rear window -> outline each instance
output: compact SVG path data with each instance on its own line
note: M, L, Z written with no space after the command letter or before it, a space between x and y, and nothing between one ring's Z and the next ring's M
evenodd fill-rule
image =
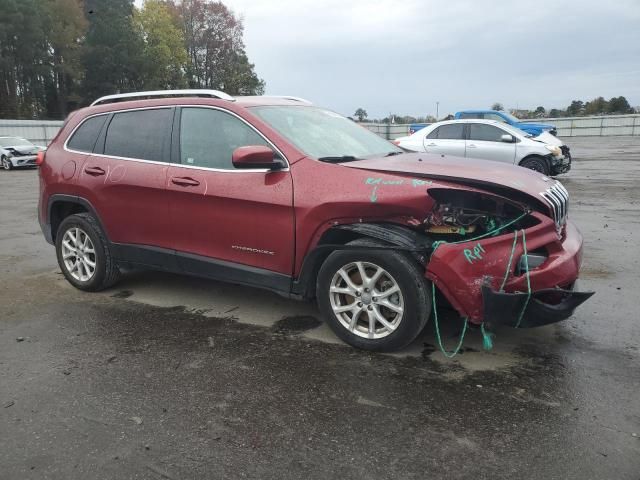
M172 119L172 109L157 109L123 112L115 114L107 129L104 152L105 155L155 161L168 161L164 154L170 135L170 123Z
M101 130L107 118L106 114L101 116L92 117L83 122L76 130L68 142L67 147L73 150L92 153Z
M460 119L476 119L483 118L483 115L479 113L461 113L459 116Z
M437 138L439 139L462 140L463 138L464 124L459 123L455 124L444 125L440 126L437 130Z

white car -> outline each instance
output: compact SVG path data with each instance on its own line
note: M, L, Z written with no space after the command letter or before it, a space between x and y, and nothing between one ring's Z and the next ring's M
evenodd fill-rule
M548 135L552 140L544 136L534 137L521 130L506 124L492 120L470 119L438 122L430 125L409 136L396 139L393 143L408 151L423 152L489 160L518 165L552 176L568 172L571 167L571 158L568 147L553 135Z
M36 157L38 152L46 150L46 148L38 146L23 138L17 137L0 137L0 165L6 170L10 170L17 167L36 167Z

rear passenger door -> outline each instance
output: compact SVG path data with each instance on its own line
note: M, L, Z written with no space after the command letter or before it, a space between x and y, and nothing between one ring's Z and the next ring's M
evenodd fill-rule
M482 123L468 123L469 132L466 144L466 156L470 158L474 158L490 160L513 164L515 160L516 147L516 143L507 143L502 141L502 135L511 135L510 133L496 126Z
M435 129L426 136L424 140L425 151L429 153L450 155L464 157L465 153L464 123L456 123L442 125Z
M143 246L170 247L168 208L165 185L168 167L171 126L173 114L173 108L153 108L116 112L108 115L91 155L85 161L81 168L78 183L80 195L90 201L97 212L110 240L118 244L127 244L121 247L130 249L127 253L143 253ZM140 258L139 262L157 264L147 258Z

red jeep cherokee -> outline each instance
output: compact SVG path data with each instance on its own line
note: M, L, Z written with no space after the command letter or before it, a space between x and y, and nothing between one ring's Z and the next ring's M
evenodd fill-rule
M221 92L196 90L134 93L104 97L71 115L40 161L39 219L47 241L55 245L59 265L68 281L80 290L99 291L117 282L121 267L143 267L195 275L272 290L287 297L315 299L334 333L353 346L375 351L403 348L417 336L428 320L436 289L469 322L491 329L499 325L530 327L565 319L591 294L572 291L581 263L582 237L567 217L568 193L559 182L535 172L498 163L405 152L342 116L294 97L232 97Z

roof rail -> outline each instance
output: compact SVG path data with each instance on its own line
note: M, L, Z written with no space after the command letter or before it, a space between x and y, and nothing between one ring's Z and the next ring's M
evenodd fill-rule
M233 97L221 91L205 89L183 89L179 90L167 90L149 91L135 92L120 94L109 95L101 97L94 101L91 106L108 103L116 102L123 99L140 99L150 97L183 96L203 96L217 98L230 101L236 101Z
M265 95L265 97L275 98L279 98L283 99L296 101L312 105L312 102L303 98L294 96L286 95Z

